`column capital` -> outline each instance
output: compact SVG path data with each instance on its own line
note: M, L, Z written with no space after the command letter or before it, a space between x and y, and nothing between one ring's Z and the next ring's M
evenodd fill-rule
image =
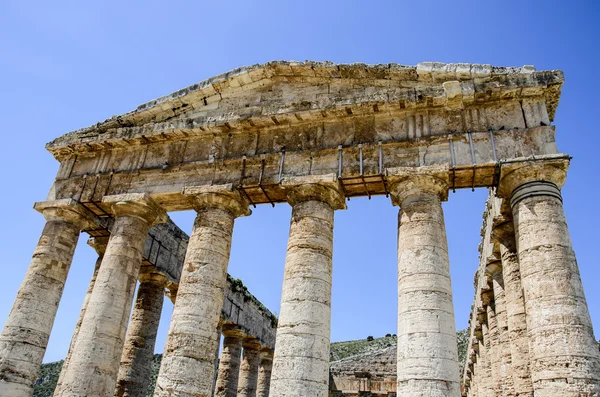
M448 166L435 165L415 168L411 167L398 167L386 169L386 175L388 182L393 205L400 206L407 199L418 196L424 193L437 196L442 201L446 201L448 197L449 181L449 170Z
M108 244L109 238L109 236L94 236L96 237L91 237L87 240L87 244L95 250L99 256L103 256L105 252Z
M486 260L486 264L485 273L491 277L493 278L502 272L502 265L501 258L500 258L495 255L490 255Z
M258 340L259 339L257 339L253 337L248 337L243 340L243 341L242 345L244 349L256 351L258 353L260 353L262 346Z
M147 272L142 272L138 275L138 279L140 283L149 283L157 285L157 287L166 287L167 282L168 280L166 276L162 274L155 271L145 271Z
M224 324L222 327L222 332L223 336L230 338L237 339L239 339L240 343L240 345L246 336L247 338L247 336L246 332L236 325L228 324Z
M513 197L516 189L528 183L539 182L544 182L554 184L558 190L565 184L567 170L571 159L563 153L558 155L546 155L534 159L528 158L520 158L501 164L500 177L496 196L514 201Z
M74 199L59 199L57 200L51 200L35 203L33 208L42 214L47 221L65 221L77 226L82 230L88 229L97 223L96 217Z
M346 209L345 197L339 181L335 174L329 174L325 175L312 175L306 176L288 177L282 180L281 185L285 188L288 203L292 206L300 202L315 200L329 204L335 210Z
M240 194L239 190L235 189L232 184L220 185L192 186L183 188L183 195L192 197L193 201L194 209L198 211L204 208L218 208L226 210L232 213L234 217L247 216L251 214L248 201Z
M270 360L271 361L273 360L274 354L273 350L269 348L263 347L260 353L260 356L261 360L268 361Z
M168 218L166 213L147 193L131 193L129 194L123 194L107 196L103 197L102 202L110 205L111 212L115 217L130 216L139 218L144 220L151 226L155 224L166 222Z

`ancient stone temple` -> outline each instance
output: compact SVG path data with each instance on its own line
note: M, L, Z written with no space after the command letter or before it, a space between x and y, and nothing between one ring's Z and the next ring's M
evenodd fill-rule
M87 231L101 255L55 396L88 396L139 395L153 343L163 291L168 288L175 305L154 396L225 396L324 397L328 395L333 232L335 211L346 209L346 198L384 194L400 209L398 220L398 313L396 387L398 396L498 396L502 395L591 396L600 394L600 359L593 332L562 207L561 189L565 179L570 157L557 149L553 120L564 78L560 71L537 71L531 66L508 68L488 65L423 63L418 66L274 62L231 71L148 103L131 112L60 137L46 146L61 164L47 200L34 206L47 220L25 279L0 339L0 395L29 396L40 365L79 234ZM275 349L269 329L269 312L257 310L251 326L241 324L234 313L241 308L227 297L227 269L235 218L251 215L251 206L289 203L292 213ZM469 362L461 381L458 361L447 243L442 205L452 189L492 188L482 254L471 331ZM196 210L197 215L186 247L170 248L182 258L180 276L154 269L152 251L175 245L164 242L154 248L148 234L168 220L168 211ZM225 337L219 368L215 366L221 332ZM131 321L127 321L132 304L135 308ZM141 282L134 305L136 281Z

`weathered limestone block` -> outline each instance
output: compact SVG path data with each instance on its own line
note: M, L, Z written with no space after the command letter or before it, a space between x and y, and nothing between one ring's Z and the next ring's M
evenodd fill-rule
M273 355L272 351L268 350L269 351L262 351L260 355L260 360L258 378L258 382L256 396L259 397L269 397L269 393L271 380L272 367L273 363Z
M345 203L336 178L332 175L324 177L305 177L284 181L284 185L296 185L288 191L288 199L292 207L292 215L285 266L281 303L271 381L271 395L279 397L328 397L331 305L332 259L334 210L345 208Z
M227 273L234 222L236 217L250 214L248 203L229 185L186 188L184 193L193 196L196 203L197 214L189 242L165 349L154 395L158 397L175 395L180 396L208 397L212 395L214 380L214 353L219 343L217 335L227 282Z
M487 380L491 391L491 396L496 396L501 395L502 386L501 367L502 362L501 359L499 335L495 304L493 296L493 290L489 289L484 293L489 296L483 298L487 317L487 333L488 339L486 342L486 346L488 349L488 355L490 363L490 378Z
M114 395L120 397L146 397L151 373L151 365L154 352L157 333L163 305L165 288L167 280L166 276L156 273L150 273L139 276L140 283L122 354L116 388Z
M419 169L388 169L388 177L391 181L390 189L393 204L400 206L398 232L398 342L397 395L437 397L460 396L458 356L445 226L441 202L446 199L448 190L447 171L442 167L423 167Z
M502 170L499 193L501 197L509 198L513 215L522 283L524 293L531 360L531 375L536 397L593 395L600 394L600 358L583 289L564 214L560 189L565 180L568 161L565 157L540 159L536 161L507 164Z
M115 218L114 226L108 244L81 327L74 346L69 366L63 377L63 384L55 392L54 396L81 396L110 397L114 395L115 385L127 327L147 233L152 224L165 221L166 213L144 194L126 194L117 196L107 196L102 200L106 203L111 203L111 209Z
M238 397L256 397L257 391L260 357L260 347L255 344L243 343L242 363L241 361L239 380L237 394Z
M240 358L242 347L243 334L239 330L223 328L224 337L223 342L223 348L219 364L218 373L214 395L216 397L237 397L240 368Z
M61 370L57 384L57 388L60 388L62 384L64 375L67 371L71 357L73 348L82 323L97 276L101 263L105 253L109 238L107 237L92 237L88 239L88 245L95 249L98 255L92 276L86 292L78 320L75 327L68 351Z
M508 336L511 359L511 370L513 378L515 396L533 396L533 387L531 379L530 366L529 343L525 311L525 306L521 281L520 269L516 251L516 245L512 218L507 219L501 215L495 219L494 238L498 241L502 264L502 273L505 289Z
M43 214L47 221L35 250L29 267L19 290L13 306L0 337L0 396L30 397L33 391L33 384L38 376L58 307L80 232L90 222L84 209L73 200L55 200L35 204L35 208Z

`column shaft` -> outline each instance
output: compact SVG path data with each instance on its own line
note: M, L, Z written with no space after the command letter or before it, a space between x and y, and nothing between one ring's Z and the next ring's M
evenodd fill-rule
M128 329L120 364L116 387L115 396L122 397L146 397L151 374L151 366L164 298L164 291L167 278L159 274L152 274L141 277L133 311Z
M400 204L398 242L398 333L397 394L411 396L444 397L460 395L459 366L446 235L441 200L447 193L447 185L432 177L410 177L392 186L393 197Z
M492 274L492 283L494 294L495 309L498 333L498 346L497 359L500 363L499 370L499 388L502 396L514 396L514 386L512 370L512 362L508 330L506 308L506 297L504 289L504 282L501 269Z
M261 356L259 371L258 376L257 397L268 397L270 388L271 376L273 361L271 354Z
M219 365L215 392L214 397L237 397L238 383L240 369L240 358L242 346L242 339L238 336L230 336L224 335L223 348Z
M115 220L108 244L72 354L69 366L64 374L62 387L56 390L54 395L63 397L76 395L100 397L113 397L116 380L137 279L141 263L145 240L150 227L157 219L164 219L164 213L143 195L113 196L112 210L115 215Z
M527 324L530 338L531 374L536 397L555 396L575 396L600 394L600 356L594 336L590 317L579 273L568 230L558 187L547 182L532 182L521 186L513 192L511 203L516 234L522 284L525 300Z
M237 393L238 397L256 397L260 359L260 351L245 347L244 347L241 366Z
M295 202L292 206L292 217L285 264L284 278L272 375L271 394L280 397L328 397L331 302L333 232L334 210L329 203L313 200Z
M515 251L514 234L510 232L504 239L500 240L500 250L502 262L502 270L505 288L507 321L508 331L509 345L511 357L511 367L513 379L515 395L529 397L533 396L533 387L531 379L530 370L529 342L527 334L527 329L524 300L518 259Z
M248 206L230 186L224 187L212 186L194 189L194 198L197 203L197 215L189 241L177 296L154 396L176 396L210 397L213 391L214 381L214 355L219 343L217 332L224 300L234 220L237 216L250 214Z
M62 387L63 379L68 367L71 357L72 351L74 347L89 301L97 276L108 242L108 237L96 237L88 239L88 244L94 248L98 254L98 257L95 264L93 273L85 295L80 314L73 333L67 354L63 363L56 387L57 389Z
M0 337L0 396L30 397L33 391L33 384L38 376L58 307L80 232L80 225L64 220L47 216L48 220L45 225L40 239L36 247L29 267L19 290L13 306Z
M481 361L480 370L480 385L479 392L481 397L495 397L493 386L492 375L490 351L490 342L489 327L487 322L485 319L482 323L482 328L483 340L480 346L480 355L479 357Z

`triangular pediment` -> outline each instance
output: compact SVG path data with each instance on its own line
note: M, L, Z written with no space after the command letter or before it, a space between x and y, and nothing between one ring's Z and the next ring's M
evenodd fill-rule
M210 133L232 133L248 129L266 129L284 126L376 115L392 115L413 110L425 111L438 108L456 111L485 102L516 99L537 96L545 99L550 120L554 115L563 79L561 71L537 72L530 66L508 68L477 64L447 64L427 62L412 66L393 64L378 65L352 64L339 65L329 62L273 62L236 69L139 106L133 111L111 118L87 128L69 133L48 144L47 147L59 160L81 151L86 152L107 149L137 141L144 143L159 141L174 136L186 136Z

